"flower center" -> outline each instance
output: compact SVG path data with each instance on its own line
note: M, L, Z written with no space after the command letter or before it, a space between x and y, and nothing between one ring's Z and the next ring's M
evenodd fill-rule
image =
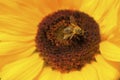
M97 23L95 22L93 18L86 14L82 12L70 10L60 10L60 11L52 13L44 18L39 25L38 32L36 38L36 45L37 49L40 53L40 56L44 59L46 66L50 66L52 68L61 72L69 72L75 70L80 70L86 63L90 63L91 61L95 60L94 55L95 57L95 54L99 53L99 48L100 38L99 27Z

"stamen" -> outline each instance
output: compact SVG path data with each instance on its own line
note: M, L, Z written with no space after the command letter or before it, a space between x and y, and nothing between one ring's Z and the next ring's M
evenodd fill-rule
M101 39L100 38L99 27L95 20L93 18L86 14L82 12L71 10L61 10L57 12L55 12L45 17L41 22L38 27L39 27L38 30L36 37L36 45L37 49L40 53L40 56L44 58L43 59L47 65L45 66L48 66L52 68L61 72L68 72L72 71L79 70L86 64L91 62L91 61L95 60L94 56L98 53L99 53L99 43Z

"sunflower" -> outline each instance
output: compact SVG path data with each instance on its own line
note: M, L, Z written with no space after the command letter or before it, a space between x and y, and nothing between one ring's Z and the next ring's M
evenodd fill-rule
M119 76L120 66L120 36L119 38L120 30L119 22L120 16L119 14L120 10L120 0L75 0L77 1L69 0L12 0L0 0L0 80L118 80L120 75Z

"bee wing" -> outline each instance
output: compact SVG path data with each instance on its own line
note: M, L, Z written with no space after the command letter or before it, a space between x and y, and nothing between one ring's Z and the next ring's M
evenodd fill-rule
M73 29L72 27L68 27L64 29L63 32L63 33L67 33L68 34L72 33Z
M70 38L71 39L73 35L74 34L66 34L68 35L64 35L63 39L69 39Z

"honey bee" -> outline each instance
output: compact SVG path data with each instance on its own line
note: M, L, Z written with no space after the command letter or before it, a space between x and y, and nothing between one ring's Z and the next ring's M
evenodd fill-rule
M84 34L84 30L81 29L77 24L73 16L70 16L70 25L63 30L64 34L63 39L72 39L74 35L78 35L83 36Z

